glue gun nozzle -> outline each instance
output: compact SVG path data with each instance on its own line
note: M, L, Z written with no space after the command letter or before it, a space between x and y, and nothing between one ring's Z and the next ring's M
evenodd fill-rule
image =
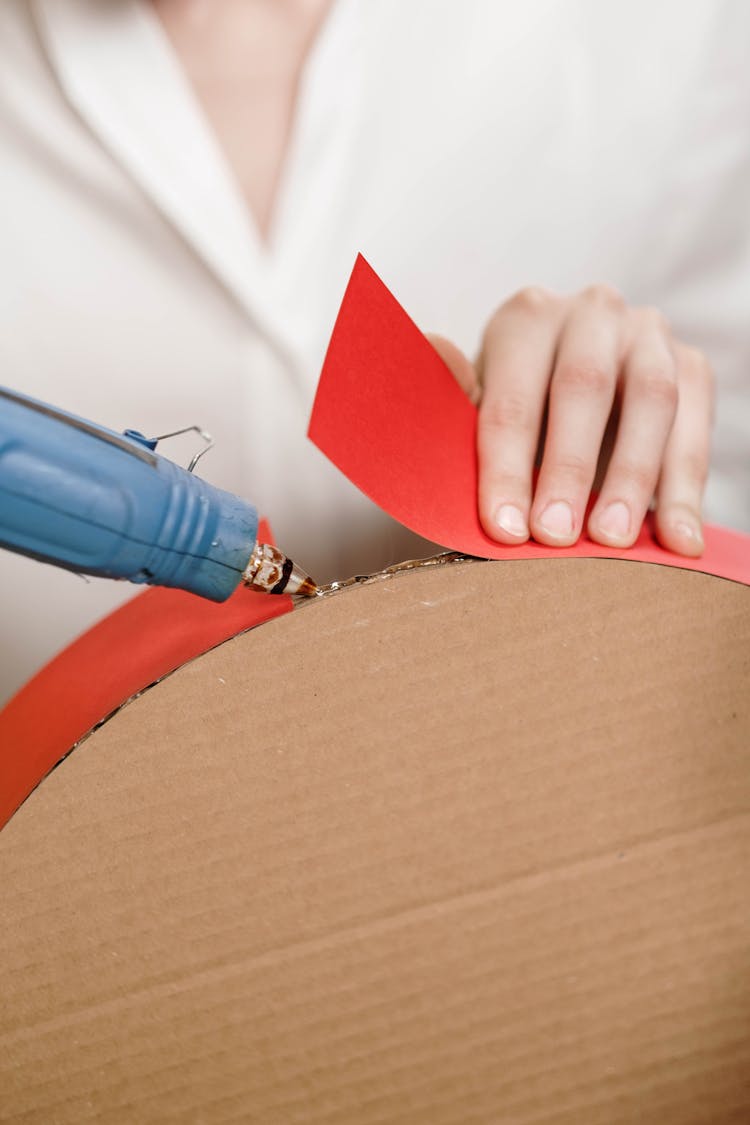
M275 547L269 544L257 543L243 573L243 581L253 589L274 594L295 594L305 596L317 596L318 587L311 577Z
M285 589L286 593L308 596L316 596L319 588L312 578L294 564L293 565Z

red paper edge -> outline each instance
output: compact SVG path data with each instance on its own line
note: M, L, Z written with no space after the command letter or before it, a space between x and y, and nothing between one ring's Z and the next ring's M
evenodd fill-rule
M704 573L750 586L750 535L708 523L704 527L704 553L698 558L677 555L662 547L656 538L653 515L649 512L635 545L621 549L593 542L584 532L574 546L557 548L530 540L516 547L492 541L482 530L480 543L463 541L460 535L442 545L448 549L477 557L499 560L516 560L570 558L603 558L670 566ZM378 311L378 329L384 338L390 333L408 331L426 350L434 348L362 254L358 254L332 332L311 414L308 437L348 479L392 518L399 520L399 516L381 501L378 482L374 479L365 484L348 471L329 435L336 432L332 412L343 407L340 395L333 394L330 381L321 393L330 358L336 350L339 332L355 336L370 314L370 308L362 300L360 278L375 284L387 300ZM403 524L427 540L441 542L427 523L412 520ZM408 489L408 477L402 473L400 480ZM372 363L373 355L367 355L365 363ZM447 377L453 378L446 366Z
M82 738L130 698L178 667L241 632L290 611L294 605L289 595L271 596L240 586L226 602L217 604L179 590L152 587L101 620L45 665L0 711L0 830L34 789ZM266 542L273 541L267 524L261 523L258 535Z

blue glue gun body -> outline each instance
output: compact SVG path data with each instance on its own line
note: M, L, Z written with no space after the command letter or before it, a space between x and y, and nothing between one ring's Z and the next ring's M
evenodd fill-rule
M0 387L0 546L77 572L184 589L216 601L224 601L238 585L257 540L258 516L254 506L210 484L153 451L154 443L131 431L119 434Z

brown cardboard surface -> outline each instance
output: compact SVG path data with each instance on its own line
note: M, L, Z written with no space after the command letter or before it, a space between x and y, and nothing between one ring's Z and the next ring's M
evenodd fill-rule
M750 589L705 575L627 562L557 560L498 564L471 562L415 570L342 591L220 646L133 701L78 748L32 795L0 835L0 1122L246 1122L279 1125L495 1125L729 1124L750 1119Z

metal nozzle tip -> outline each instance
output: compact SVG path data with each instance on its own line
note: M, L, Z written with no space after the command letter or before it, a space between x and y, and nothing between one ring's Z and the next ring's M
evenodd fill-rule
M295 594L314 597L318 592L318 586L311 577L295 565L293 565L284 592L291 594Z
M242 578L251 588L274 594L296 594L304 596L317 596L318 587L311 577L294 564L291 560L276 548L268 544L256 544Z

